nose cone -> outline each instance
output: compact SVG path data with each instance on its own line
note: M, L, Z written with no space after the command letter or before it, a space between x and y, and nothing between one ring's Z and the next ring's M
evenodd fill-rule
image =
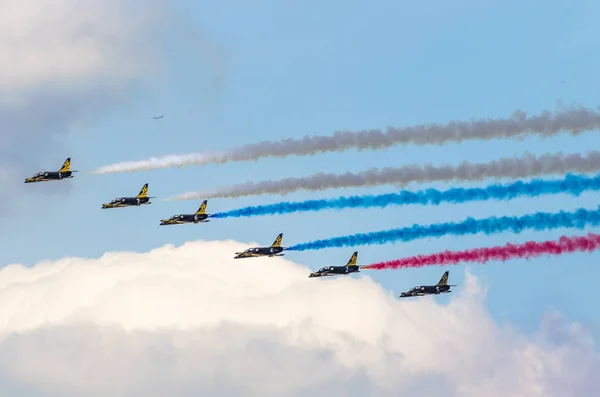
M113 206L111 204L102 204L102 207L103 209L110 208Z
M309 274L309 278L315 277L319 277L321 275L317 274L319 273L313 272Z
M33 178L26 178L24 182L24 183L28 183L33 182Z

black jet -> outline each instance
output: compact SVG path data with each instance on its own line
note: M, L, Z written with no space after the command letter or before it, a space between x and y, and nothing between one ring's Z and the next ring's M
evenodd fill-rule
M160 225L174 225L179 224L192 223L196 224L200 222L210 222L207 218L211 215L206 213L207 200L204 200L195 214L180 214L173 216L170 218L161 220Z
M341 275L345 275L359 271L360 266L357 265L357 252L354 252L349 260L345 266L327 266L321 268L315 272L310 273L309 277L319 277Z
M255 247L249 248L242 252L236 252L234 259L244 258L261 257L268 256L266 257L280 256L284 256L283 252L286 248L281 246L283 233L280 233L270 247Z
M72 172L73 173L78 171L70 170L71 160L70 158L67 158L63 164L62 168L57 171L48 171L40 172L36 174L32 177L25 179L24 183L47 182L57 180L62 180L68 178L73 178Z
M401 298L418 296L435 295L442 293L450 293L450 287L456 285L448 285L449 271L446 271L441 278L437 285L431 286L416 286L412 288L406 292L402 292L400 296Z
M148 182L142 188L139 193L136 197L127 197L117 198L113 200L109 203L102 204L102 209L114 208L118 208L151 204L149 199L154 197L147 196L148 192Z
M158 120L164 117L165 116L161 114L161 116L155 116L151 117L155 120Z

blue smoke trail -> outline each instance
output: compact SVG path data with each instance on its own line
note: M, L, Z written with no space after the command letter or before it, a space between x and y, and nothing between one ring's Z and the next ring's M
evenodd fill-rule
M343 197L331 199L311 200L299 202L283 202L267 205L251 206L213 214L211 218L247 217L280 214L285 214L303 211L319 211L327 209L361 208L378 207L384 208L389 205L427 204L438 205L443 202L458 204L473 201L483 201L492 199L501 200L508 200L519 196L536 197L542 195L565 193L577 196L587 190L600 190L600 173L593 177L567 174L564 179L556 180L535 179L528 182L519 181L509 184L495 184L482 188L454 188L444 191L433 189L421 190L416 192L404 191L397 193Z
M391 243L399 240L405 242L421 238L432 237L440 237L446 235L461 235L484 233L488 235L501 232L508 231L519 233L526 229L545 230L560 228L564 227L582 229L587 225L596 226L600 224L600 206L594 211L581 208L573 212L544 213L540 212L519 217L493 217L481 219L468 218L464 221L459 223L453 222L423 226L416 224L410 227L324 239L295 245L286 249L293 251L316 250L327 248Z

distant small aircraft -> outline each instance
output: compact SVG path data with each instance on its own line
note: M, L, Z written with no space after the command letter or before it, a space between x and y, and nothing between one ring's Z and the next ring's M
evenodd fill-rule
M164 117L165 116L161 114L161 116L153 116L152 119L156 120L160 119Z
M405 292L402 292L400 296L402 298L418 296L435 295L442 293L450 293L450 287L455 285L448 285L449 272L447 270L441 278L437 285L431 286L416 286Z
M360 266L357 265L357 256L358 252L354 252L349 260L345 266L328 266L320 268L318 271L310 273L309 277L319 277L341 275L346 275L355 272L359 272Z
M24 182L27 183L45 182L57 180L62 180L66 178L73 178L72 172L78 172L70 169L71 159L67 158L63 164L62 168L57 171L49 171L39 172L32 177L26 178Z
M282 256L285 254L281 253L286 248L281 246L283 233L280 233L270 247L255 247L249 248L242 252L236 252L234 259L244 258L261 257L265 257Z

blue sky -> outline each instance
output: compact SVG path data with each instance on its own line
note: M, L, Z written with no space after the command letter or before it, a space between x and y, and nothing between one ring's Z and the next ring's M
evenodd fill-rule
M600 63L593 36L595 27L589 15L599 8L591 2L571 3L547 2L541 11L534 1L462 1L443 6L432 0L415 4L391 1L369 2L264 1L172 2L178 22L156 46L166 46L169 57L162 74L154 81L137 81L112 107L96 112L91 102L87 116L72 124L58 151L40 152L39 163L56 170L69 155L74 169L80 170L75 179L63 183L66 194L56 194L56 185L21 185L13 194L34 191L38 194L24 194L17 211L5 216L0 231L0 264L26 263L69 256L97 257L112 250L145 251L168 243L177 244L196 239L230 239L268 245L282 231L285 245L322 238L412 225L464 220L467 216L484 217L599 206L600 194L585 194L578 198L559 196L459 205L390 207L385 209L334 211L241 219L220 219L206 224L159 228L161 218L196 211L199 201L161 202L162 198L189 191L255 180L308 175L318 171L340 172L413 163L455 163L461 160L481 161L528 152L539 154L561 150L570 154L600 147L593 132L573 138L564 134L550 140L529 139L455 144L438 147L398 147L383 151L347 152L314 156L109 175L93 175L83 172L114 162L170 154L226 148L262 140L328 133L341 129L359 129L506 116L518 109L534 113L555 107L557 102L596 106L600 82L595 76ZM600 298L596 283L599 253L469 266L489 287L487 304L493 315L530 329L547 310L560 310L567 318L598 325L597 313L587 302ZM554 238L585 231L557 230L546 232L427 239L408 243L358 247L360 264L431 252ZM368 272L371 277L396 294L417 284L436 283L444 269L432 267L415 270ZM329 263L344 264L354 249L345 248L291 253L288 258L315 269ZM105 211L100 206L118 196L135 195L146 181L150 184L150 195L158 197L151 206ZM208 201L208 213L281 200L277 195ZM393 185L376 188L290 194L283 199L292 200L394 191ZM451 267L451 284L462 284L464 265ZM156 122L149 117L163 113L165 118ZM254 266L250 260L239 266Z

